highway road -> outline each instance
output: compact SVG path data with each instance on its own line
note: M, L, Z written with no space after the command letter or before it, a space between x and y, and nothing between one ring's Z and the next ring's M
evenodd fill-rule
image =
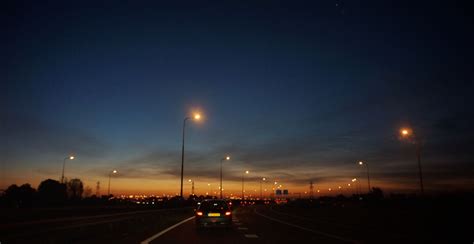
M145 241L141 244L152 243L152 244L165 243L287 243L291 242L300 243L358 243L357 241L348 236L344 236L333 233L339 230L334 228L332 232L320 230L317 225L309 221L299 219L300 216L291 216L279 214L268 206L248 206L238 208L234 210L233 221L233 225L230 229L220 228L210 228L202 230L196 230L194 219L190 219L182 224L150 241Z
M115 212L103 213L82 213L78 215L73 209L69 210L71 215L76 214L77 216L66 217L64 216L52 216L42 219L38 219L3 222L4 218L0 223L0 243L32 243L32 239L36 243L133 243L137 243L159 230L166 228L193 214L193 208L177 208L175 209L134 209L126 210L120 209ZM2 212L2 216L7 215ZM31 213L33 218L34 213Z
M161 231L145 240L141 244L174 243L330 243L447 243L465 243L469 238L469 232L466 227L459 227L459 216L452 215L448 219L439 214L429 215L415 214L397 209L388 210L383 208L325 208L317 209L295 208L271 205L255 205L236 208L233 212L233 226L229 229L215 229L196 230L194 219L190 218L165 233Z
M208 228L198 231L195 226L192 209L171 209L140 211L134 211L119 213L102 214L90 216L58 218L6 224L0 225L0 238L3 243L31 243L31 240L36 240L40 243L140 243L145 244L154 243L285 243L289 242L308 243L357 243L350 234L343 227L333 228L329 231L328 226L321 228L320 223L306 220L297 215L291 215L277 211L269 206L247 206L235 208L233 212L233 224L231 228Z
M458 232L448 232L446 226L453 225L458 215L450 215L454 218L445 219L443 227L438 220L441 216L430 214L416 216L412 213L408 214L397 208L384 209L370 208L312 208L290 207L271 205L253 205L233 208L233 224L231 228L209 228L201 230L196 229L192 208L129 211L116 213L98 214L87 216L64 217L13 223L6 223L0 224L0 243L7 243L39 243L139 243L143 244L174 243L330 243L450 243L466 235L468 231L457 226L453 229Z

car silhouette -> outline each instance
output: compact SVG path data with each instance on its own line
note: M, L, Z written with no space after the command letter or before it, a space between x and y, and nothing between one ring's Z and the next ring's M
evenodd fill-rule
M198 229L203 227L218 226L230 227L232 223L232 211L230 202L223 200L209 199L198 203L198 206L195 212L196 219L195 217L196 226Z

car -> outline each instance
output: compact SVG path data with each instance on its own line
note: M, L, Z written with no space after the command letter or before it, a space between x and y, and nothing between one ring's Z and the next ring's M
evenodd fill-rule
M196 227L199 229L203 227L218 226L230 227L232 223L232 211L230 202L224 200L208 199L199 203L197 208L195 211L195 217Z

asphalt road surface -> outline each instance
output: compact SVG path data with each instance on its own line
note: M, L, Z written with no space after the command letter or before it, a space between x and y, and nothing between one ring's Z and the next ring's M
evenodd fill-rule
M296 217L285 216L277 213L269 207L263 206L250 206L237 208L234 212L232 228L228 229L222 228L210 228L202 230L197 230L193 219L190 220L165 233L148 243L154 244L161 243L292 243L359 243L347 236L343 236L333 233L339 231L335 229L331 232L320 231L311 221L300 220Z
M271 205L256 205L236 208L233 212L233 226L229 229L223 229L211 228L203 230L197 230L193 218L164 233L162 231L159 236L154 235L150 242L145 241L141 244L151 243L155 244L160 243L330 243L449 243L470 243L469 225L461 224L469 221L469 217L461 219L459 215L453 210L445 211L449 217L444 216L438 212L426 214L418 214L398 208L392 208L388 210L384 208L329 208L315 209L295 208Z
M132 211L77 217L67 217L12 223L0 224L0 244L21 243L139 243L143 244L172 243L325 243L470 243L469 238L458 241L462 234L470 233L467 224L462 231L455 223L467 223L458 219L461 214L452 214L454 210L447 211L453 218L441 220L439 214L428 214L416 216L411 211L408 215L398 208L383 209L371 208L305 208L270 205L255 205L251 206L236 207L233 212L233 223L231 228L207 228L198 230L195 225L192 208L150 210L142 211ZM455 226L454 232L449 232L446 226Z

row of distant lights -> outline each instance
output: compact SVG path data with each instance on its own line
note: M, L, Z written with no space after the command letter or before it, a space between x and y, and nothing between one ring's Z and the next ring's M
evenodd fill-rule
M162 196L156 195L127 195L129 196L125 195L120 195L120 198L125 199L127 198L132 199L138 199L152 197L174 197L171 195L162 194Z
M155 204L154 200L153 202L147 202L142 201L144 202L136 201L136 205L137 204L149 205L151 203L151 205L154 205Z
M352 182L356 182L357 180L357 178L353 178L352 181ZM338 186L338 189L342 189L343 188L342 186ZM351 184L349 183L346 185L349 187L351 187ZM332 191L332 188L328 188L328 191ZM318 189L317 192L318 194L320 191L320 189ZM307 194L308 192L306 191L303 193Z

